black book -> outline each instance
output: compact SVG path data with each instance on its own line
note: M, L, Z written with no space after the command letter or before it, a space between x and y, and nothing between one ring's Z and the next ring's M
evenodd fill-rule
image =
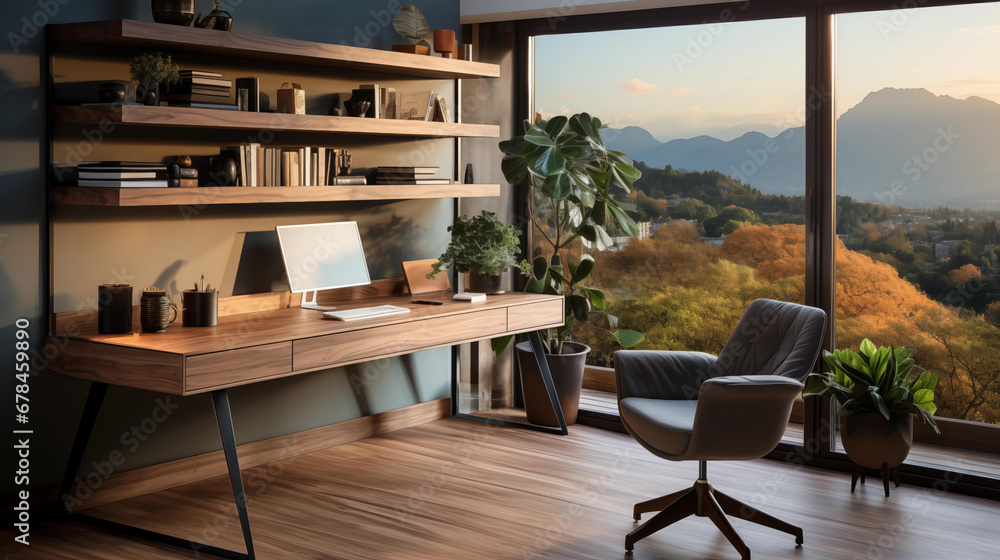
M182 85L172 87L163 95L174 95L197 94L220 96L229 97L231 94L231 88L214 87L204 86L190 86Z
M86 161L77 163L77 168L81 170L106 170L110 171L121 170L136 170L135 168L151 169L156 170L166 170L166 165L159 162L144 162L122 161Z
M231 98L227 96L204 95L198 94L177 94L175 95L163 95L162 100L167 101L170 105L177 104L204 103L219 104L231 104Z
M241 89L248 89L248 111L253 112L259 112L260 108L259 104L260 98L259 78L255 77L241 77L235 79L235 87L237 92Z
M378 166L376 169L378 173L411 175L418 174L435 174L440 168L436 166L417 167L401 166Z
M239 107L234 104L228 104L204 102L175 102L171 101L168 106L175 107L195 108L202 109L210 109L225 110L238 111Z

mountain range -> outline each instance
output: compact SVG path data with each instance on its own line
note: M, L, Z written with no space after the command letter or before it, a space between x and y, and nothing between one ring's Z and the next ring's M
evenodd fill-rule
M862 200L913 207L938 207L989 209L1000 208L1000 166L997 153L1000 148L1000 104L978 97L960 100L947 96L938 96L924 89L885 89L871 93L838 119L837 185L839 194ZM729 141L705 136L661 142L641 127L630 126L623 129L602 129L605 144L653 167L666 167L694 171L717 170L769 194L803 195L805 171L805 127L789 128L771 137L759 132L749 132Z

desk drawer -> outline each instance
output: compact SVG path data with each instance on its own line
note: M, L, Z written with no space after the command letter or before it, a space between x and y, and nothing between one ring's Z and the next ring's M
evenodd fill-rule
M563 299L513 306L508 309L508 331L522 331L547 325L562 324L564 320L564 308Z
M287 342L271 344L189 357L186 360L186 392L193 392L212 387L236 385L262 378L292 371L292 342Z
M331 367L397 355L419 350L487 338L506 331L506 309L495 309L487 311L414 321L317 337L294 341L294 367L296 371L327 366Z

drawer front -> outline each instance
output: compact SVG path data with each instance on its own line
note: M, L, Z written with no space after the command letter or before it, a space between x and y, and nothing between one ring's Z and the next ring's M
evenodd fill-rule
M189 357L186 360L186 392L193 392L212 387L237 385L265 377L292 372L292 342L287 342L271 344Z
M331 367L406 353L423 349L454 344L463 341L483 339L506 331L506 309L497 309L487 311L421 320L294 341L294 367L295 371L323 367Z
M513 306L508 309L508 331L522 331L549 325L564 323L564 311L563 298L560 299L538 303Z

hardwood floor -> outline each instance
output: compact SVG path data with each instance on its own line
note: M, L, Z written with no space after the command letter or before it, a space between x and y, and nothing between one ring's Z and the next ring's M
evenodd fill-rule
M624 535L633 529L632 504L690 486L697 474L696 463L672 463L652 456L626 435L577 424L566 437L496 427L450 418L243 471L259 559L562 559L571 560L734 559L739 557L708 519L689 518L638 543L631 558L623 549ZM737 520L732 521L757 558L817 560L913 559L995 560L1000 503L904 485L885 498L877 484L850 494L848 475L765 460L709 464L709 477L717 488L805 529L805 546L797 550L788 535ZM241 535L227 478L219 477L89 510L100 516L242 551ZM13 544L13 532L4 531L0 554L12 560L193 559L196 554L149 545L70 522L34 523L29 547Z

